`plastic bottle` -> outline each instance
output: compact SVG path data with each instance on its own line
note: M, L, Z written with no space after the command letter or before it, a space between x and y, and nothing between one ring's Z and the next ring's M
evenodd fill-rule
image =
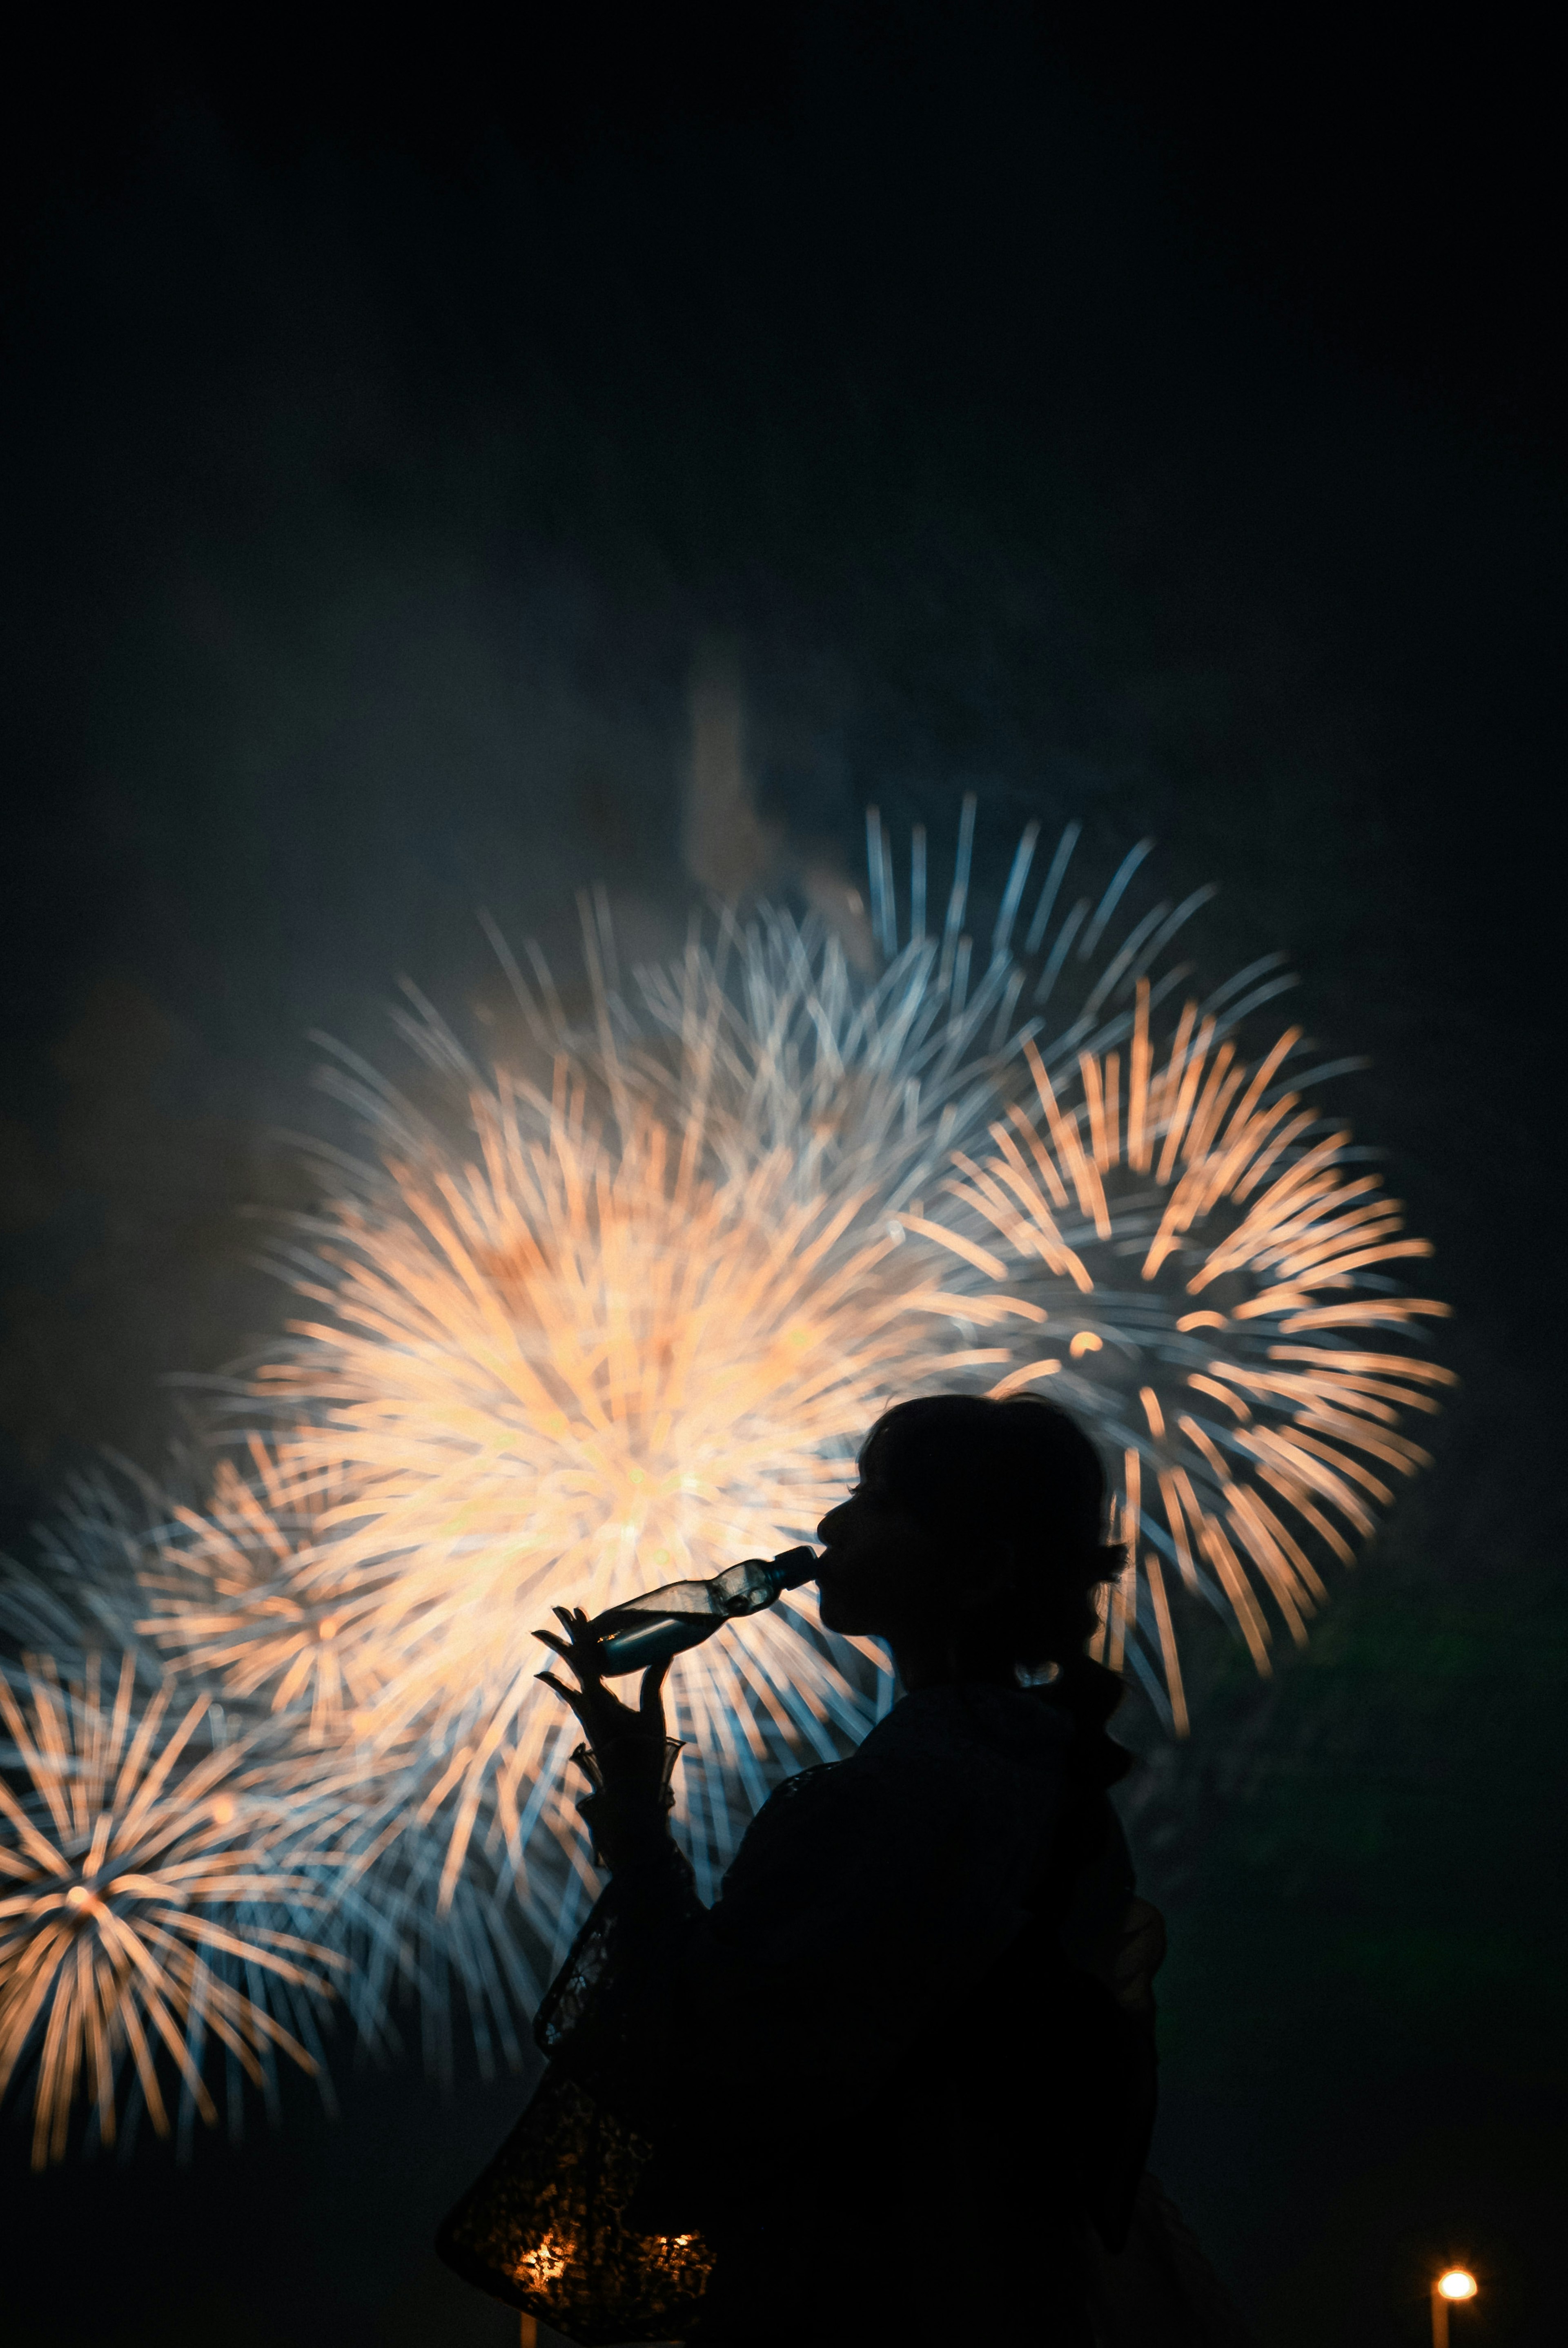
M797 1587L815 1577L818 1558L811 1547L795 1547L769 1560L751 1559L733 1565L707 1581L678 1581L631 1599L593 1618L589 1629L600 1640L600 1668L606 1677L620 1676L656 1665L704 1641L732 1618L759 1612L773 1604L784 1590Z

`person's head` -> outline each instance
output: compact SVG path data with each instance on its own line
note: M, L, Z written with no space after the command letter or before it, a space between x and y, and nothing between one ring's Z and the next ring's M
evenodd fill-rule
M1092 1444L1067 1412L1039 1398L945 1395L899 1403L878 1419L861 1449L859 1486L818 1528L820 1615L828 1629L886 1638L908 1685L955 1676L1000 1680L1079 1657L1096 1623L1095 1590L1119 1569L1122 1552L1103 1545L1104 1474Z

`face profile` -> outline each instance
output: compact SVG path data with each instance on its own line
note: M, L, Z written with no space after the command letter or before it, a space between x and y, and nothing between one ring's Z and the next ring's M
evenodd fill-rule
M942 1577L947 1546L912 1509L901 1504L874 1468L865 1468L846 1500L823 1516L816 1535L824 1546L817 1570L820 1617L825 1628L846 1635L879 1636L897 1642L897 1632L929 1601Z

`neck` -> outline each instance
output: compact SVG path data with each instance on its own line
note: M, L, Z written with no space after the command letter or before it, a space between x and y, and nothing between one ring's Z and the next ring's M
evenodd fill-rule
M978 1684L1014 1688L1018 1685L1017 1670L1009 1658L1001 1658L994 1653L965 1652L949 1639L893 1643L893 1658L897 1675L906 1691L911 1693L939 1685Z

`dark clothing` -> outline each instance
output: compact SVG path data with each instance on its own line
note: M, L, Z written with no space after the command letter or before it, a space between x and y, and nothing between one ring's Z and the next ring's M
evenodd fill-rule
M698 1902L686 1862L666 1839L616 1872L541 2009L537 2034L553 2068L521 2127L444 2230L443 2250L460 2269L581 2341L683 2337L709 2348L945 2340L954 2330L1050 2348L1091 2348L1095 2266L1125 2241L1154 2112L1151 1973L1161 1952L1158 1917L1133 1897L1131 1862L1105 1788L1126 1764L1093 1717L1074 1715L1059 1694L965 1684L907 1695L847 1761L791 1779L753 1820L712 1910ZM579 2194L572 2253L583 2274L536 2290L548 2264L566 2265L564 2219L539 2250L538 2179L561 2168L542 2140L569 2110L595 2139L571 2173L601 2180L599 2220ZM596 2223L600 2279L617 2303L597 2307L580 2237Z

